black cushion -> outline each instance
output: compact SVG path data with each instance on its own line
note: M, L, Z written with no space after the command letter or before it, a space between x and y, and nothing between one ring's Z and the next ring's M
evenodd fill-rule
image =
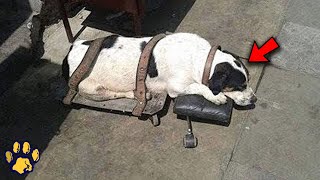
M174 109L173 107L173 112L179 115L180 115L192 117L195 117L191 119L194 121L198 121L208 123L226 125L227 127L230 123L233 106L233 102L229 97L226 104L221 105L217 105L207 100L202 96L198 95L185 95L183 96L178 96L175 100Z

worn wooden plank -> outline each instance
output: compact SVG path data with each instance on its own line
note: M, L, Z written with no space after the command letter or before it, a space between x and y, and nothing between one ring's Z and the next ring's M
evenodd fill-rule
M92 107L100 108L104 109L120 111L127 112L132 112L135 106L136 106L137 100L124 98L105 101L98 102L87 99L78 94L77 94L73 100L71 101L76 104L80 104ZM148 101L144 111L143 113L148 115L152 115L155 114L163 109L167 97L167 93L155 93L153 94L152 95L152 99Z

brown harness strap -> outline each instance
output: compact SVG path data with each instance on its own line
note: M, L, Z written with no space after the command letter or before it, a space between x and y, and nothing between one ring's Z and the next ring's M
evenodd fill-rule
M107 37L103 38L99 38L94 40L90 45L84 57L79 65L70 78L68 83L69 89L68 93L67 94L63 100L63 103L69 105L71 104L74 97L77 93L78 86L81 81L86 74L89 70L92 63L97 57L101 49L101 47L106 38Z
M155 36L146 44L146 45L141 54L137 70L136 77L136 88L134 91L135 98L139 101L133 110L132 114L136 116L141 116L142 113L147 103L146 96L146 86L145 81L147 74L147 70L149 62L150 57L153 49L157 43L159 41L167 35L164 34L159 34Z
M212 65L213 59L214 61L214 56L218 48L218 46L212 46L208 55L207 58L204 68L202 79L202 84L206 85L207 86L209 85L209 81L208 83L210 77L210 73Z

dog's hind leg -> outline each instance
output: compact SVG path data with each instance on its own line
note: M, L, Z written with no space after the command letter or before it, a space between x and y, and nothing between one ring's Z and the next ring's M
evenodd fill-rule
M97 82L91 78L85 78L79 85L79 94L84 97L95 101L102 101L114 99L123 98L128 98L133 99L134 97L134 93L133 91L123 92L117 92L111 91L107 89Z
M86 79L82 81L79 85L79 94L82 96L95 101L103 101L121 98L125 98L134 99L134 91L121 92L117 92L109 90L104 87L91 78L86 78ZM146 97L149 100L151 97L150 93L148 91Z

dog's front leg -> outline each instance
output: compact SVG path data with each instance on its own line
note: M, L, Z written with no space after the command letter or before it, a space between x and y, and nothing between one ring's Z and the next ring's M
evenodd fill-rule
M215 95L213 93L208 87L202 84L194 83L193 83L186 88L184 92L186 94L194 94L201 95L206 99L218 105L223 104L225 104L227 102L227 98L221 91L219 94Z

